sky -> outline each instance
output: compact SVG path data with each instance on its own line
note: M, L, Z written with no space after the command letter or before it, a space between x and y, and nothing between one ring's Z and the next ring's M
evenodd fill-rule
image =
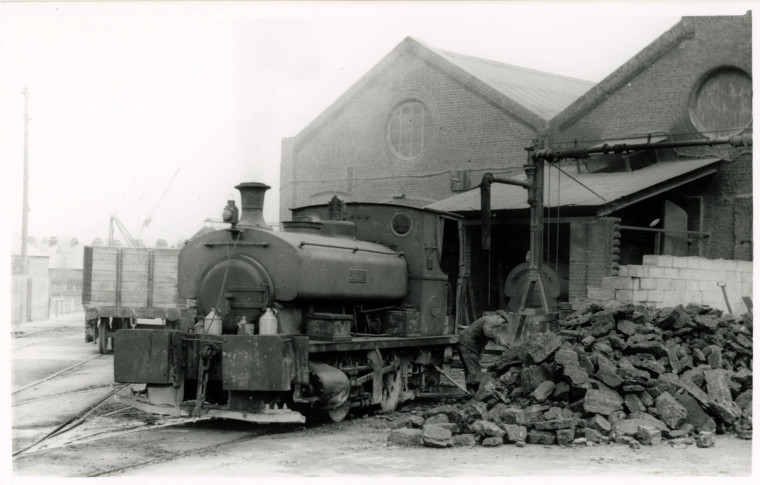
M24 87L28 88L28 133L30 213L29 234L36 237L76 238L86 244L108 237L109 217L116 214L132 235L152 244L159 237L173 242L193 235L207 218L219 219L226 201L239 182L256 181L270 184L264 214L270 224L278 221L280 140L296 135L408 35L436 48L598 82L687 15L741 15L751 8L749 3L500 2L290 3L286 2L96 3L0 3L0 165L5 183L1 192L2 223L10 237L21 232L24 137ZM152 223L143 229L142 224L150 215Z

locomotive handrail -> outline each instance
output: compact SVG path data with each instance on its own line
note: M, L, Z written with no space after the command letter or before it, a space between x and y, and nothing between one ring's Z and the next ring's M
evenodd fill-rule
M356 247L349 247L332 245L326 244L312 243L301 241L299 244L299 248L303 248L305 246L312 246L328 248L349 250L355 253L358 252L364 252L380 254L389 255L394 255L403 256L404 252L387 252L375 250L365 249L360 248Z
M224 246L233 246L238 247L242 246L255 247L267 247L271 244L267 242L244 242L246 241L230 242L226 241L224 242L206 242L203 244L207 247Z

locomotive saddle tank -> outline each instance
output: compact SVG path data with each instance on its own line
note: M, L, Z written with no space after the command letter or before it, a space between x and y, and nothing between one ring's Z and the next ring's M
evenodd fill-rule
M282 231L273 231L263 219L264 183L243 183L236 187L241 193L242 211L238 222L235 208L225 212L231 227L192 238L179 254L178 293L196 307L196 323L183 323L156 330L120 329L114 338L114 380L132 384L131 396L119 396L119 400L146 411L168 415L216 416L255 422L303 422L307 414L322 413L339 422L352 407L377 406L388 412L400 402L418 395L442 391L439 374L448 368L454 342L452 287L458 272L458 238L456 215L392 204L332 202L293 210L294 221L282 223ZM276 315L276 331L263 323Z

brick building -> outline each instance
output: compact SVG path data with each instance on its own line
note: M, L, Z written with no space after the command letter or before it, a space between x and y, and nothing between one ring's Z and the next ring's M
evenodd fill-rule
M296 137L282 140L280 220L288 220L290 208L329 201L334 194L347 201L383 202L390 200L420 206L445 198L478 183L483 172L518 172L525 159L524 149L551 118L592 87L593 83L438 50L408 37Z
M513 306L528 245L528 208L524 189L515 186L492 186L493 229L491 236L492 251L486 254L481 249L479 189L465 190L478 184L484 172L519 177L526 157L524 148L534 142L555 148L649 141L699 139L751 132L751 14L732 17L686 17L594 87L586 82L439 51L408 38L297 137L283 141L280 199L284 220L286 208L324 202L336 194L345 200L396 201L460 213L466 217L466 267L471 274L478 309ZM709 148L663 149L595 156L582 160L565 160L559 168L548 166L545 173L546 218L544 248L553 295L563 302L586 297L617 276L618 269L643 264L645 255L752 260L752 215L751 148L718 146Z

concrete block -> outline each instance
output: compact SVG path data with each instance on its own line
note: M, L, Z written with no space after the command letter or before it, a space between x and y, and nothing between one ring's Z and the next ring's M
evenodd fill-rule
M713 292L717 286L716 282L720 280L711 281L707 281L703 280L699 282L699 291L706 292L706 293Z
M681 292L670 290L649 290L652 291L659 291L663 297L661 302L662 306L673 307L679 304L684 303L683 299L683 295Z
M661 255L657 256L657 266L665 268L672 268L674 265L674 257L669 255Z
M676 268L686 268L690 267L690 260L694 259L695 258L685 257L673 257L673 267Z
M678 279L689 281L695 281L696 277L700 270L693 268L679 268L678 271Z
M753 263L750 261L736 261L737 269L737 271L744 273L749 273L750 275L753 271Z
M608 289L610 288L615 289L621 289L628 290L639 289L639 284L640 278L630 277L626 277L619 276L615 277L602 277L602 287Z
M699 291L699 284L700 284L699 280L691 279L685 280L686 282L686 291Z
M700 304L704 304L704 294L699 291L687 291L682 293L681 298L681 302L685 305L689 303Z
M751 272L743 272L741 273L740 274L740 283L744 284L748 283L751 284L753 280L753 273Z
M648 266L656 266L658 263L658 256L654 255L644 255L643 258L643 265Z
M707 270L711 270L715 269L715 265L713 264L713 260L708 259L704 258L699 258L697 262L697 267L698 269Z
M646 301L656 303L662 302L663 300L663 293L657 290L647 290L647 297Z
M643 302L647 301L648 295L648 291L646 290L632 290L631 301L634 302Z
M628 277L632 276L630 273L630 269L629 271L630 266L626 265L621 265L618 269L618 276L623 277Z
M640 278L648 276L648 272L649 268L648 266L636 265L629 265L627 271L629 277L635 277Z
M665 279L657 278L659 279L655 279L656 287L655 289L659 290L668 291L673 289L672 284L673 280L671 279Z
M678 279L680 270L676 268L651 267L649 270L649 276L656 278L663 278Z
M633 302L633 290L627 290L619 289L615 291L615 295L614 300L622 302Z
M588 290L588 298L594 300L613 300L615 296L614 294L614 290L610 289L595 288L591 287Z
M703 258L695 257L689 257L687 260L688 268L697 269L701 268L701 262Z
M688 291L688 282L684 280L680 279L675 279L677 280L669 280L671 283L671 289L675 291L683 292Z
M652 290L657 289L657 284L658 280L654 278L648 277L644 278L640 278L640 289L645 290Z

